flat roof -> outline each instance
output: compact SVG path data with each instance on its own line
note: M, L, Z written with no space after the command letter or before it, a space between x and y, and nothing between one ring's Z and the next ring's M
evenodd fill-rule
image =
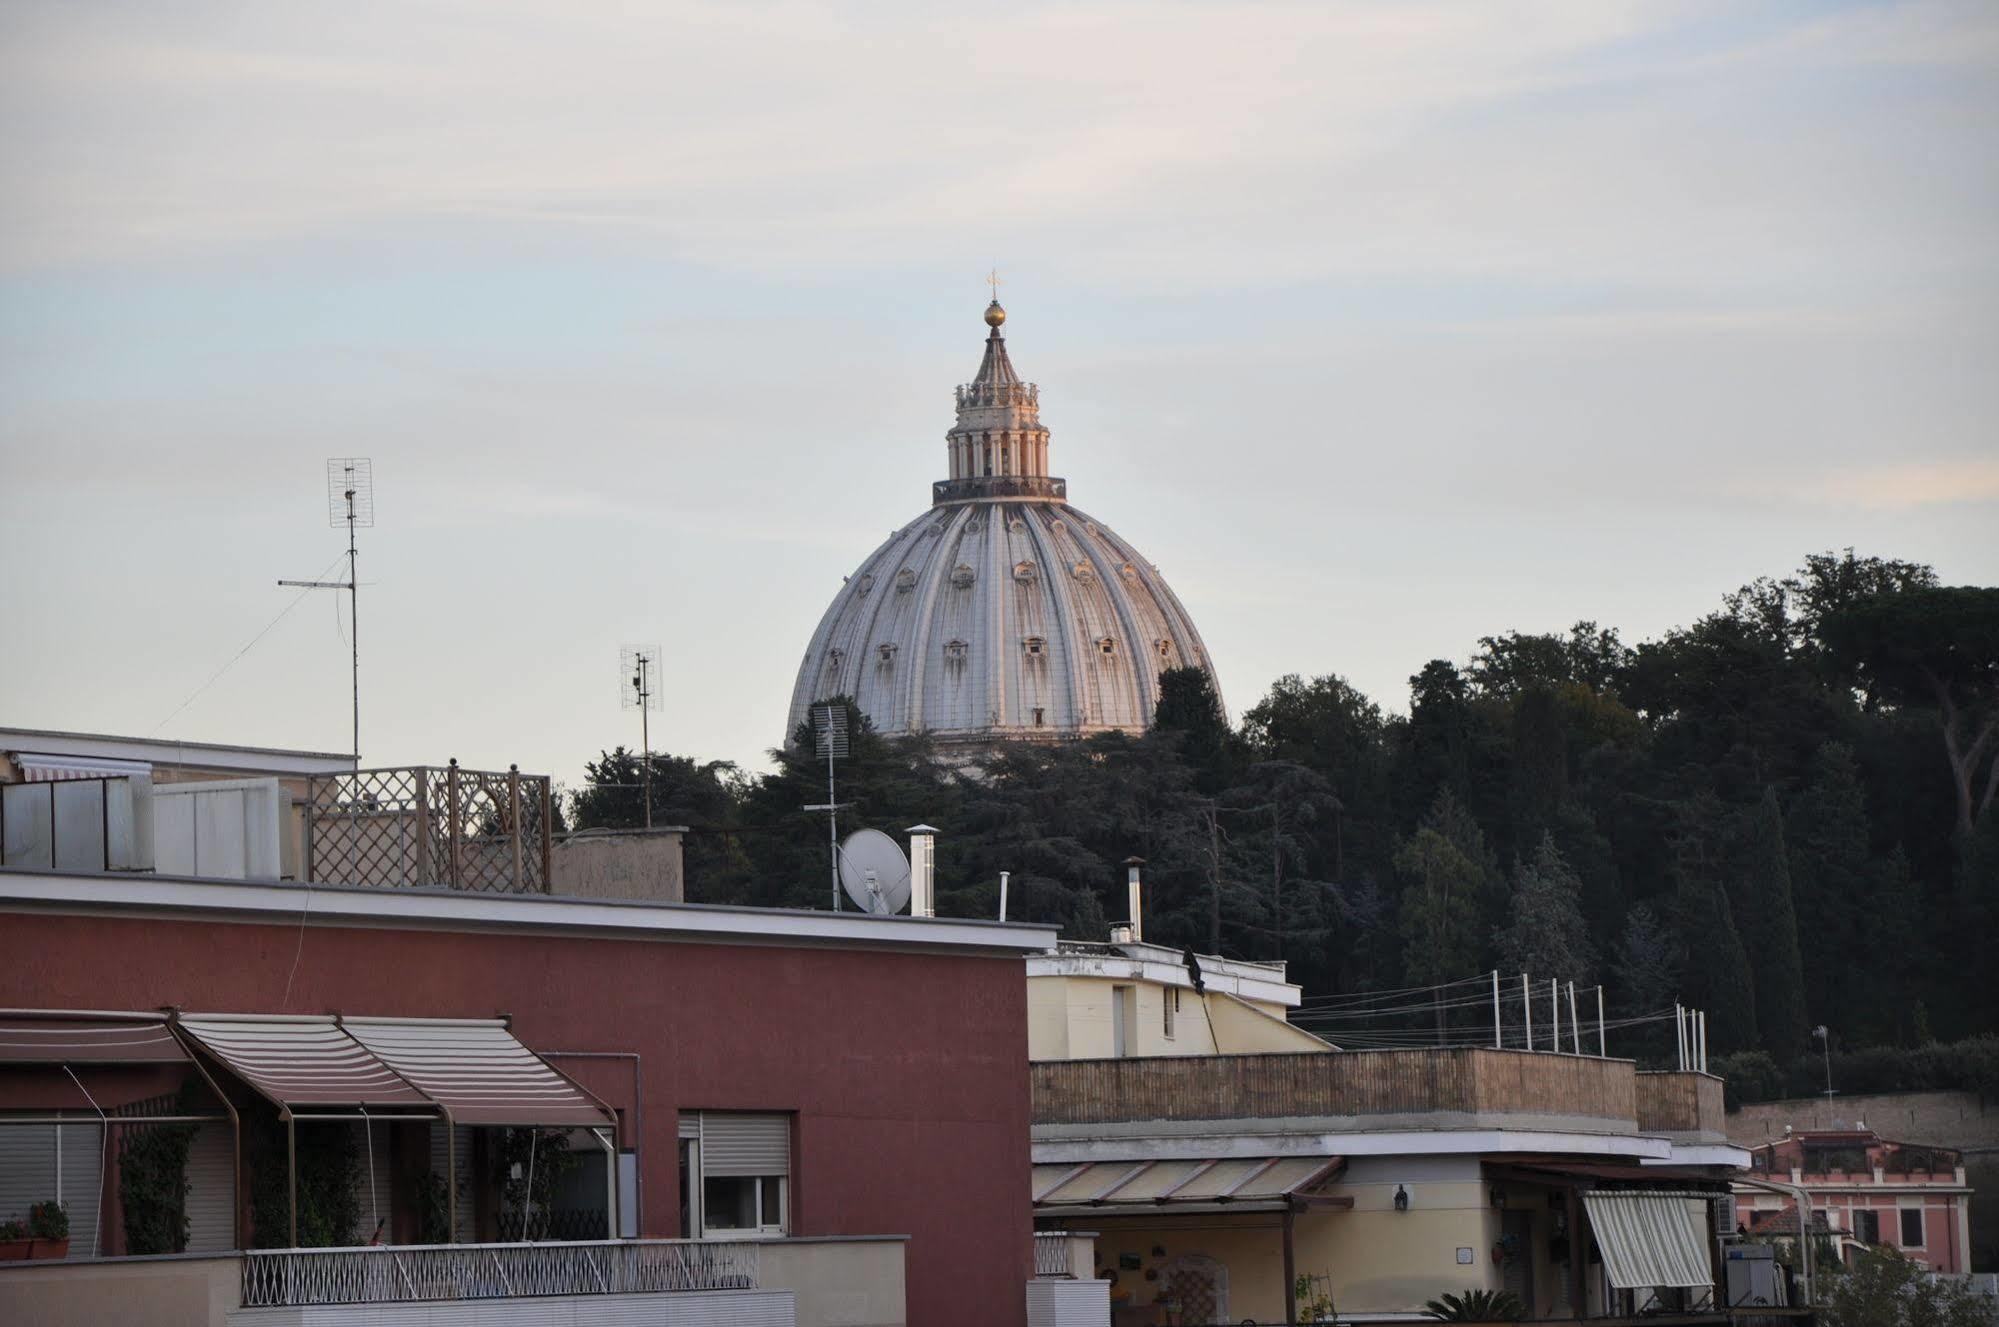
M1049 949L1058 931L1054 925L721 905L615 900L524 894L475 893L436 888L380 888L316 883L309 885L119 872L63 872L0 866L0 912L58 912L239 923L309 923L316 926L453 931L494 931L755 945L808 946L1023 956Z
M211 767L219 763L232 767L248 764L242 757L265 757L348 768L353 767L353 753L265 747L159 738L8 727L0 727L0 751L22 750L66 754L103 756L121 751L152 753L176 752L176 759L157 758L157 764L194 764ZM49 743L68 744L61 752L49 750ZM221 757L219 761L199 757Z

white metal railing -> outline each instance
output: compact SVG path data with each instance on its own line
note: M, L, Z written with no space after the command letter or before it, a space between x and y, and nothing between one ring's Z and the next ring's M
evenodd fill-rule
M759 1272L758 1245L751 1241L596 1241L592 1242L384 1246L246 1251L243 1262L243 1304L245 1308L757 1288Z
M1035 1232L1034 1237L1034 1277L1039 1278L1073 1278L1074 1274L1070 1251L1071 1237L1070 1232Z

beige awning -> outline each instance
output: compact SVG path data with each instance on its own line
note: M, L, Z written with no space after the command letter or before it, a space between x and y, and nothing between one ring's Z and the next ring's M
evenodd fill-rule
M1619 1289L1712 1286L1714 1276L1707 1250L1707 1199L1676 1193L1592 1190L1581 1193L1610 1284Z
M1272 1157L1047 1164L1034 1167L1031 1193L1037 1214L1044 1215L1126 1208L1153 1209L1163 1207L1204 1205L1233 1206L1266 1210L1278 1208L1337 1174L1344 1164L1341 1158L1317 1157Z
M314 1109L376 1109L437 1115L437 1106L343 1029L336 1017L198 1014L180 1017L178 1029L264 1096L296 1113Z

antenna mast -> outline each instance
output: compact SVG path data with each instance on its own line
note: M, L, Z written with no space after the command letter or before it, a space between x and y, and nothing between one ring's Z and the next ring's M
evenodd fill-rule
M350 593L349 629L352 685L352 749L355 768L359 769L358 589L356 528L374 526L372 471L371 459L366 457L329 458L326 464L329 525L337 529L344 523L347 529L349 574L345 582L279 580L280 587L343 589Z
M620 673L621 703L624 708L636 708L640 711L642 728L642 770L643 824L648 830L652 827L649 713L659 708L660 702L657 693L657 671L661 648L656 644L626 644L620 650Z
M837 828L837 813L843 807L836 801L834 760L850 755L847 707L841 703L822 703L812 706L811 718L815 741L815 753L826 759L828 786L828 803L804 806L806 812L826 811L829 818L829 861L833 910L839 911L842 888L840 878L840 853Z

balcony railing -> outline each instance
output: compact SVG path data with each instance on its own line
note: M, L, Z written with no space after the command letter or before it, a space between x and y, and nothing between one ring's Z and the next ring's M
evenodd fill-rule
M1038 1278L1069 1278L1074 1276L1070 1251L1071 1238L1067 1232L1036 1232L1034 1236L1034 1275Z
M664 1241L607 1241L603 1242L358 1247L248 1251L243 1258L243 1304L245 1308L437 1301L758 1288L758 1245L754 1242Z
M1521 1115L1609 1121L1627 1129L1635 1126L1634 1071L1631 1062L1590 1057L1484 1049L1440 1049L1035 1062L1032 1066L1033 1123L1040 1125L1089 1124L1169 1120L1446 1115L1475 1117Z

